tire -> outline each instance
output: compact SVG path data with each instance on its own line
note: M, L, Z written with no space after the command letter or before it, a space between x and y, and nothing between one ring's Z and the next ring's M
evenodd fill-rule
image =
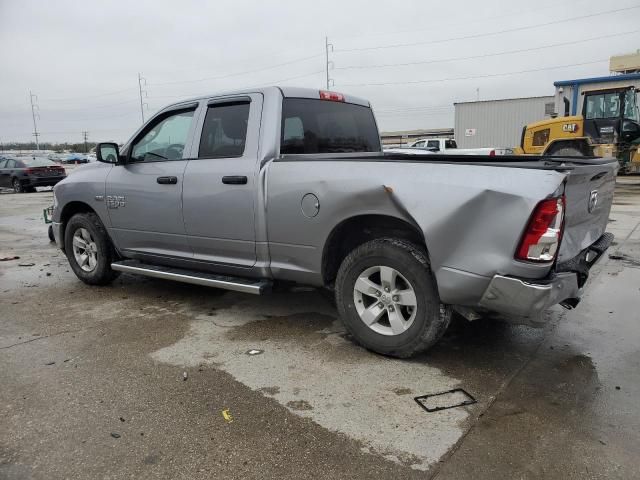
M55 238L53 233L53 229L52 225L49 225L48 228L48 232L47 230L48 237L50 241L51 242L55 242Z
M582 151L574 147L561 147L547 155L551 156L574 157L578 157L585 156Z
M72 269L78 278L88 285L105 285L111 283L120 273L111 269L111 264L116 258L115 250L107 233L98 216L93 213L80 213L73 216L68 222L64 232L65 253ZM77 247L74 247L74 240L78 236Z
M341 264L336 278L335 293L338 310L346 329L357 343L370 350L381 354L401 358L407 358L427 350L441 338L448 326L451 318L451 308L441 303L425 250L407 241L393 238L381 238L362 244L351 252ZM361 315L365 317L371 312L382 312L378 320L369 327ZM396 276L391 275L390 292L383 289L383 275L389 279L389 271L396 271ZM377 287L364 295L362 285ZM360 283L365 278L371 283ZM412 291L413 297L405 294ZM392 326L391 314L395 320ZM395 290L401 295L393 295Z
M13 189L15 193L24 193L25 190L20 181L18 178L14 178L12 182Z

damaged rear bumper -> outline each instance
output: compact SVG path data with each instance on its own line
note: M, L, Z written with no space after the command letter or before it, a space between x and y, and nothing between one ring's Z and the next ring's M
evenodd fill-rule
M547 308L560 303L567 308L572 308L577 305L582 294L582 289L588 277L589 271L598 261L614 239L613 234L605 233L594 243L572 259L557 265L552 273L545 279L527 279L498 275L494 276L479 302L479 306L490 311L504 315L525 318L538 318Z

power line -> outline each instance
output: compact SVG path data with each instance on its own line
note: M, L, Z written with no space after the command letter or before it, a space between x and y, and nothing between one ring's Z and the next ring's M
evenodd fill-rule
M511 72L463 77L456 77L436 79L411 81L395 82L365 83L341 84L341 86L376 86L399 85L434 83L449 81L466 80L514 75L528 73L565 68L570 67L596 64L604 62L608 62L608 59L595 61L571 64L548 67Z
M89 132L88 131L84 131L82 132L84 141L85 149L85 153L88 153L88 147L87 145Z
M464 20L476 22L484 22L490 20L512 17L517 15L521 16L531 13L538 13L546 10L559 8L557 2L556 2L544 7L540 7L537 3L535 9L523 10L505 14L482 17L475 16L467 19L463 19L456 16L456 21L450 22L441 22L440 17L437 25L438 27L449 26L454 26L459 27ZM377 37L381 36L398 35L410 33L415 33L427 31L432 32L434 28L430 27L431 28L426 28L407 30L388 31L364 34L346 35L335 36L334 38L342 39L363 38L375 36Z
M81 100L88 99L97 98L114 95L121 93L128 92L132 92L138 89L132 88L128 88L120 90L113 91L101 94L86 96L75 97L57 98L45 98L44 101L51 101L55 102L60 101L64 101Z
M308 56L289 61L276 64L266 67L250 70L217 76L200 78L201 79L155 83L151 83L150 86L161 86L182 84L197 83L205 81L222 79L253 73L259 72L304 61L311 59L318 58L325 54L315 54L317 55Z
M136 99L132 99L120 102L100 105L87 106L69 109L55 109L54 112L69 112L86 110L90 110L106 108L110 107L123 105L131 103L136 103L140 100Z
M631 31L595 37L585 39L545 45L537 47L533 47L524 49L511 50L486 54L468 56L464 57L455 57L451 58L400 63L384 64L360 66L335 67L336 70L364 69L393 67L432 64L439 63L446 63L456 61L460 61L483 58L522 53L564 46L573 45L598 40L639 33L640 29Z
M299 75L294 76L271 81L264 83L241 87L238 88L260 88L260 87L276 85L280 83L292 80L311 76L320 74L325 72L324 68L323 70L318 70ZM207 96L213 92L203 92L205 93L195 94L167 95L153 95L147 98L151 100L164 98L169 99L177 98L181 99L196 98Z
M605 11L548 22L540 23L522 27L517 27L491 32L487 32L479 34L467 35L456 37L408 43L404 43L387 45L346 49L339 49L335 50L336 53L349 52L357 52L393 48L407 47L412 46L444 43L459 40L479 38L532 29L554 25L605 15L627 11L640 8L640 4L635 6Z

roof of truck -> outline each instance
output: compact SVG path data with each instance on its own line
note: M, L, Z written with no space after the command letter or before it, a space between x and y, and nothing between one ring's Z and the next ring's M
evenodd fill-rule
M210 94L193 97L170 104L162 109L191 102L200 101L206 99L244 95L251 93L261 93L264 95L270 95L279 92L283 97L290 98L306 98L319 99L321 91L326 91L321 89L315 89L299 87L285 86L267 86L269 87L248 88L229 91L214 92ZM347 94L343 94L346 102L360 105L370 107L369 101L358 97Z

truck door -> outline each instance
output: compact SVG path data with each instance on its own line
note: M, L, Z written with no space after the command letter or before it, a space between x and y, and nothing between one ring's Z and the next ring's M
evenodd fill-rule
M196 129L200 133L198 145L194 141L194 158L188 164L184 176L183 201L184 223L189 242L196 260L250 268L256 263L255 226L254 210L257 193L258 153L260 122L263 98L259 93L238 97L224 97L210 99Z
M194 116L197 104L161 113L147 125L129 146L127 164L113 166L106 180L106 203L113 231L120 249L148 255L179 257L192 257L192 252L186 240L182 209L183 174L189 159L184 145L190 145L194 130Z
M601 143L606 144L613 143L620 133L621 113L621 92L618 90L607 92L586 92L585 94L583 111L584 127L585 134L593 139L595 143Z

